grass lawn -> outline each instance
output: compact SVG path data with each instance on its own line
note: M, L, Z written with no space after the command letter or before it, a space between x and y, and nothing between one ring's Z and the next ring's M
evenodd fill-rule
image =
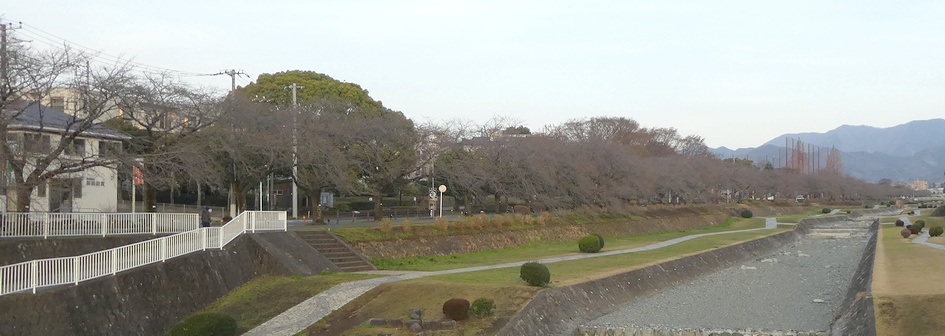
M873 275L872 291L876 315L877 335L939 335L945 328L945 319L939 318L945 314L945 286L940 285L945 276L945 268L938 267L945 258L945 251L931 248L923 245L914 244L898 235L902 227L884 226L880 230ZM911 220L924 219L927 223L927 228L932 225L940 225L945 222L943 218L917 217Z
M471 335L494 334L505 321L523 308L542 288L526 286L519 276L517 267L429 277L386 284L372 290L333 313L308 330L308 335L336 334L357 335L388 333L392 335L413 335L402 329L370 327L365 321L373 317L392 319L406 319L407 308L416 307L424 309L424 319L443 319L441 311L443 302L454 297L464 298L471 302L480 297L493 299L496 303L496 315L482 319L472 319L461 322L458 329L428 335ZM656 250L547 264L552 274L552 286L562 286L595 279L710 250L787 231L788 228L747 232L742 232L698 238ZM739 225L753 225L751 221L739 221ZM659 236L664 234L648 235Z
M551 286L562 286L603 277L701 252L767 236L787 231L787 229L774 229L710 236L697 238L673 245L655 250L552 263L547 264L552 276ZM446 283L486 284L504 286L514 286L523 284L517 267L443 275L424 278L424 281L438 281Z
M294 276L289 277L281 276L261 276L232 291L205 308L200 312L218 312L228 314L236 319L241 333L253 328L305 300L338 284L345 282L376 277L375 275L365 275L345 273L334 273L336 274L319 275L306 277Z
M486 250L470 253L457 254L446 256L425 256L390 259L376 259L372 261L379 269L399 270L434 271L504 263L575 254L579 254L576 242L555 242L537 243L511 248ZM764 227L764 218L747 219L735 217L731 217L721 224L700 229L652 233L642 235L623 237L605 237L605 250L611 250L624 249L647 245L680 237L695 234L739 230Z

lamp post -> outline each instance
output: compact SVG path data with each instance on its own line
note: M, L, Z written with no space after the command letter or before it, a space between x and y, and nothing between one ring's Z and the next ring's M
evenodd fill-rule
M447 189L448 188L444 185L440 185L438 188L439 192L440 192L439 199L439 217L442 217L442 208L443 198L443 194Z

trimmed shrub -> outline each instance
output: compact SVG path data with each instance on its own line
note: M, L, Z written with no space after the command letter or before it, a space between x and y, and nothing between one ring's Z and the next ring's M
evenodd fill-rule
M901 234L903 238L909 238L912 234L911 230L907 228L905 228L899 232Z
M214 312L207 312L205 313L197 313L178 323L165 334L167 336L229 336L237 335L237 323L235 319L227 314Z
M939 206L932 212L931 216L941 217L945 216L945 206Z
M529 207L524 205L517 205L513 206L513 213L518 214L522 214L526 215L531 214L531 211Z
M740 216L743 218L752 218L753 216L753 214L751 210L745 209L740 212Z
M897 219L895 223L895 226L898 227L904 227L904 223L901 219Z
M930 236L934 237L941 236L944 232L945 234L945 229L941 226L936 225L931 228L930 227L929 234Z
M824 208L820 211L822 211L822 213L827 214L831 212L833 210L829 208Z
M600 243L600 239L596 236L592 235L582 237L578 242L580 252L589 253L598 253L601 249Z
M458 321L467 319L469 314L470 307L470 303L468 300L460 298L451 298L444 303L442 309L443 309L443 313L447 319L450 319Z
M385 217L385 218L380 219L382 220L378 223L380 231L389 234L393 232L393 224L391 220Z
M920 219L921 220L916 220L914 223L914 225L918 225L923 228L924 228L926 223L925 221Z
M477 298L472 304L469 311L471 315L477 318L483 318L494 314L495 306L494 300L486 298Z
M596 236L599 240L601 250L602 249L603 249L605 245L605 241L603 236L599 233L593 233L592 235Z
M910 230L911 234L920 234L922 229L922 227L918 225L911 225L906 228Z
M520 267L520 278L532 286L547 286L550 282L550 272L546 265L536 262L527 262Z

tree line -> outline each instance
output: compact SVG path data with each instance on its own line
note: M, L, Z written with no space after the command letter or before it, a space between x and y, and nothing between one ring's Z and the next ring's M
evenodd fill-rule
M599 117L574 120L533 131L510 118L496 118L484 124L456 121L418 123L372 99L362 87L310 71L291 71L260 75L254 83L222 95L193 87L168 74L138 71L132 63L93 67L89 61L95 56L66 48L42 52L20 46L6 51L0 94L3 116L0 121L0 155L9 166L5 182L9 210L28 210L31 192L53 178L96 166L116 167L125 179L133 166L143 171L143 193L147 210L152 208L157 190L184 189L199 194L213 190L228 190L239 209L246 209L245 195L270 174L292 178L303 194L315 202L313 221L322 220L319 193L328 191L344 195L373 195L376 217L381 218L381 198L406 189L425 190L432 180L448 185L448 193L471 210L503 211L508 204L524 204L535 210L626 204L731 202L747 199L792 198L796 195L834 200L859 200L905 194L904 190L885 184L870 184L833 171L807 173L718 159L709 153L701 137L681 135L673 128L647 128L626 117ZM50 98L65 89L73 95L59 106L71 116L58 131L64 140L26 158L16 147L12 125L31 107L50 105ZM120 150L85 158L66 157L71 140L104 127L127 135ZM285 85L302 85L294 106Z

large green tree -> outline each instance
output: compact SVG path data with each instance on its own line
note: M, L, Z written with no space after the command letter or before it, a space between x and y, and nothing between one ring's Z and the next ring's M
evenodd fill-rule
M311 71L292 70L270 74L260 74L256 81L241 90L252 99L281 106L286 106L292 104L292 90L287 88L294 83L304 88L297 90L297 100L300 104L324 98L333 98L352 103L355 107L370 107L379 108L383 104L370 97L368 91L356 84L343 82L326 75Z

